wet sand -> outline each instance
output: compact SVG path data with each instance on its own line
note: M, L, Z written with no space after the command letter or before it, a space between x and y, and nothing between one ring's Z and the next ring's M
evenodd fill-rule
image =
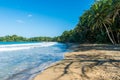
M120 45L115 45L117 46L111 45L107 45L89 44L83 44L81 45L72 45L70 48L74 50L74 52L66 53L65 55L65 59L56 63L53 65L44 70L43 72L35 76L33 80L120 80Z

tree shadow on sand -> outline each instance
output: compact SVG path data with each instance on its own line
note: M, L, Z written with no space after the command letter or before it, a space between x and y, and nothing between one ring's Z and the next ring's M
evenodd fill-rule
M92 50L94 49L95 50L105 50L116 51L120 51L120 45L115 45L101 44L79 44L81 45L77 45L73 47L70 47L71 50L72 48L75 52L79 51L83 51Z
M99 66L105 67L103 68L107 71L108 68L112 69L113 68L115 68L119 70L115 70L113 69L113 72L110 72L113 73L116 71L117 71L116 76L115 75L113 79L110 80L119 80L120 78L120 72L119 74L120 66L120 55L118 59L113 58L115 59L112 58L117 56L109 56L97 55L93 55L89 56L91 55L85 55L81 54L80 53L79 58L75 59L77 58L73 59L65 59L61 62L48 68L48 69L52 67L54 67L54 72L57 73L56 69L58 69L60 71L62 69L64 70L61 72L64 72L53 80L58 80L65 76L66 75L70 77L71 77L71 80L93 80L91 78L91 76L87 75L87 72L91 71L96 67L101 67ZM77 69L81 72L79 73L78 73L70 69L71 67L71 65L72 67L74 63L77 63L80 64L73 67ZM81 78L82 79L78 79L74 77L74 75L74 74L80 76ZM99 78L94 79L96 80L104 80L107 78L102 78L103 77ZM60 65L64 66L65 67L60 67ZM111 70L108 70L108 74L110 71ZM72 79L73 76L74 78L75 79ZM101 74L100 77L102 74L101 72ZM77 55L76 57L78 57Z

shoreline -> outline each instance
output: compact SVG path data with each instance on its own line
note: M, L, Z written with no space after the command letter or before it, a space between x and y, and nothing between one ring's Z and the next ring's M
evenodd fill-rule
M41 73L45 71L43 70L45 70L53 65L54 65L60 62L62 60L54 62L47 66L42 70L38 73L31 76L28 80L34 80L35 76L39 75Z
M67 48L67 52L66 51L63 55L63 59L62 59L58 61L54 62L47 66L42 70L38 73L31 76L30 76L28 80L34 80L35 77L41 73L45 71L43 70L45 70L50 67L56 64L62 62L60 61L64 60L66 52L67 53L72 52L75 50L71 49L71 45L72 47L73 45L77 47L78 46L72 43L66 43L67 47L66 50ZM69 50L69 51L68 52L68 50Z
M63 60L64 60L66 52L63 54L63 59L59 61L54 62L47 66L42 70L38 73L31 76L30 76L28 80L34 80L35 77L41 73L45 71L43 70L45 70L50 67L62 61ZM73 47L73 46L77 47L78 45L71 43L66 43L67 46L67 50L69 50L67 53L73 52L74 51L73 48L71 49L71 45Z
M99 71L96 75L95 71L91 71L90 66L85 66L89 64L91 65L95 65L95 62L98 61L100 62L104 60L105 62L109 61L108 62L112 60L115 61L119 60L120 59L119 55L120 57L120 45L115 46L111 45L107 45L91 44L83 44L81 45L71 45L73 46L69 47L70 50L70 48L74 51L70 52L64 54L64 59L60 61L58 61L55 63L51 64L48 68L44 69L41 73L35 74L37 75L33 77L32 80L40 80L38 79L47 80L68 80L72 79L73 80L87 80L88 76L92 78L88 80L101 80L99 79L100 77L98 76L101 76L105 79L109 79L112 74L111 72L106 73L106 74L110 76L107 77L103 77L104 76L100 74L103 73L105 73L102 69L104 69L103 65L100 65L101 69L98 67L100 66L94 66L98 68ZM86 68L85 69L83 73L78 72L83 69L81 68L84 66L88 67ZM117 75L115 80L119 80L118 77L119 75L120 77L120 74ZM97 78L94 76L91 75L93 74L94 72L97 77ZM117 66L120 67L120 63L118 62L119 63L115 62L119 65ZM119 70L116 70L117 68L115 68L115 72L116 71L119 71L120 70L119 68L118 68ZM86 63L80 61L82 61L89 61ZM113 56L117 56L118 54L118 57L117 58ZM90 60L94 62L89 62ZM106 64L108 64L107 62ZM78 70L77 68L78 66ZM117 73L113 73L115 74ZM112 80L114 80L113 78ZM102 47L104 48L101 48ZM103 49L105 50L102 50ZM79 63L80 62L82 63ZM78 65L79 64L81 65ZM94 67L93 68L94 70ZM77 75L78 74L80 75ZM94 79L95 78L97 79Z

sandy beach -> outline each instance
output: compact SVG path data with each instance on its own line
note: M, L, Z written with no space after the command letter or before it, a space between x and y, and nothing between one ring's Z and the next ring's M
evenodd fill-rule
M37 75L32 79L35 80L120 80L120 45L115 45L117 46L111 45L106 45L88 44L85 44L81 45L77 45L70 47L70 48L74 50L74 52L66 53L65 56L64 60L58 62L44 70L43 72Z

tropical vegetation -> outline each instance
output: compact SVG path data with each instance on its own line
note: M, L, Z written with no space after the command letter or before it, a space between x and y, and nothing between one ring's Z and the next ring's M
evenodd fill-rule
M29 42L27 41L32 42L46 41L52 41L52 38L48 37L38 37L26 38L21 36L13 35L12 36L6 35L8 36L0 37L0 41L3 42L14 42L12 41L17 42Z
M105 43L120 44L120 0L97 0L90 8L89 10L85 11L83 15L79 18L79 22L78 23L74 29L69 31L64 31L61 36L53 37L55 38L47 37L41 37L25 38L20 36L14 35L10 36L0 37L0 41L51 41L66 42L83 43Z
M68 31L64 31L62 35L59 37L62 42L71 42L88 43L105 43L120 44L120 0L99 0L97 1L93 4L89 10L85 11L85 13L81 16L77 25L75 28L75 29Z

